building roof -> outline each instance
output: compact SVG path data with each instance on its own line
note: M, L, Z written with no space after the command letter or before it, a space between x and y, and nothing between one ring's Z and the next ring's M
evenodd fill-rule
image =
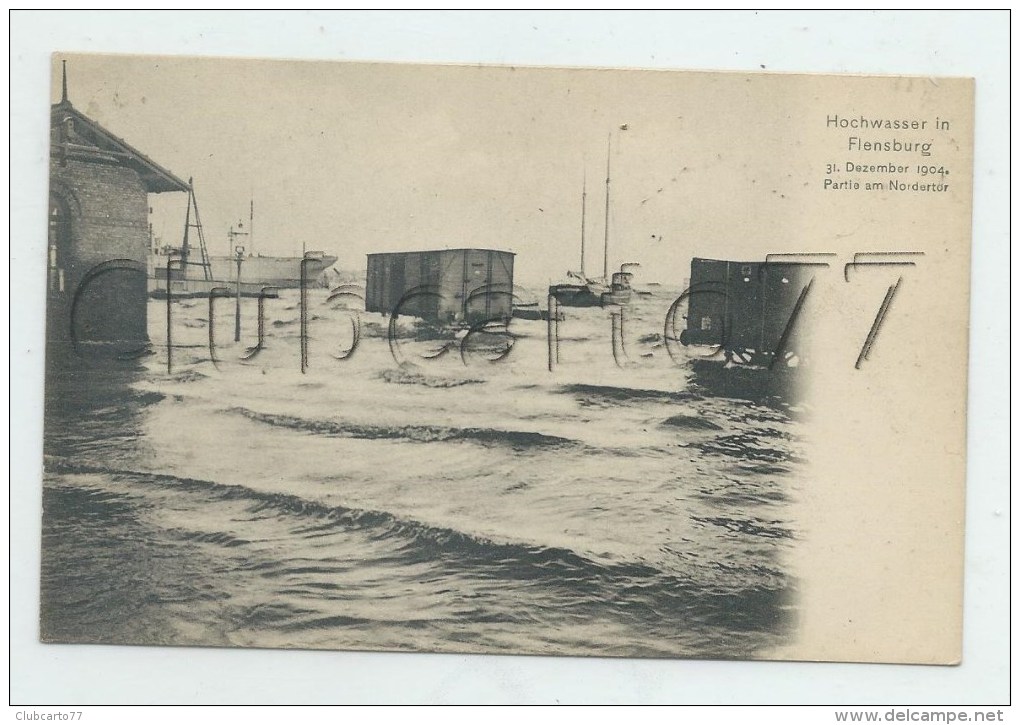
M187 183L73 107L67 99L65 89L65 98L51 107L51 130L58 132L52 136L51 154L61 154L126 165L137 171L148 192L188 191L189 187ZM69 120L73 129L71 134L63 133Z

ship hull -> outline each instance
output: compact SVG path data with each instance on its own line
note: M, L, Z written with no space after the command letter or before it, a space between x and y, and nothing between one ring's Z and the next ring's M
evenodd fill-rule
M603 292L586 284L558 284L549 287L549 295L555 298L561 307L601 307L603 303L602 298Z
M630 273L614 273L612 277L612 284L607 287L597 282L556 284L549 287L549 295L555 298L562 307L602 307L612 305L620 306L629 304L631 298Z
M252 256L242 258L240 272L242 292L257 293L262 287L296 288L301 286L303 266L306 284L316 285L321 274L336 262L336 257L328 255L305 258L288 257ZM209 279L202 265L189 264L183 272L173 269L171 273L171 291L175 294L205 294L214 287L228 286L233 288L237 285L238 269L236 258L212 256L210 260ZM166 270L169 258L164 255L149 255L149 293L166 295Z

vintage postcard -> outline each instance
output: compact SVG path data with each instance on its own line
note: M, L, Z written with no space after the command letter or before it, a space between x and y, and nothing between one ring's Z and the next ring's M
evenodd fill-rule
M967 371L974 83L970 79L276 61L55 54L50 131L46 382L40 631L43 642L644 657L954 663L961 660Z

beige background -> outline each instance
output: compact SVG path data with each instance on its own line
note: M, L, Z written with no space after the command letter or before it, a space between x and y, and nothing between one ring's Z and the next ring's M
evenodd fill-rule
M1003 82L1001 75L997 76L991 69L990 57L994 44L984 42L988 34L996 26L996 22L985 22L980 25L980 31L961 29L960 24L965 20L944 18L936 21L920 19L912 20L902 17L890 22L887 18L877 17L869 24L859 18L867 18L863 15L857 15L858 19L843 17L835 17L825 23L812 22L812 30L828 32L815 35L820 41L816 44L807 43L803 48L794 41L805 36L797 35L806 29L792 19L779 18L768 26L774 32L772 36L759 31L755 23L766 21L757 19L752 22L743 22L729 18L715 24L709 23L709 30L716 32L715 36L701 28L687 28L692 23L681 23L682 27L670 28L664 22L662 29L669 42L665 41L662 33L644 37L640 39L627 33L625 29L621 29L613 43L600 45L596 43L593 47L598 48L602 58L629 58L623 61L629 64L660 63L664 62L676 65L689 64L691 60L683 61L675 49L682 47L695 54L683 57L705 57L704 51L699 55L699 44L690 42L694 36L703 36L707 40L723 38L736 38L741 39L745 59L737 61L732 65L757 66L757 59L769 62L769 68L784 67L781 58L788 57L786 67L824 67L832 69L868 68L877 70L904 69L933 69L943 72L954 72L959 68L976 68L976 74ZM972 535L978 542L975 557L979 567L971 569L975 580L979 582L973 591L979 595L968 601L969 610L976 613L984 613L991 616L979 616L974 622L976 626L970 630L970 640L974 657L969 660L965 659L964 667L959 671L942 670L938 672L913 668L878 669L830 668L823 670L812 670L812 674L808 676L812 683L810 688L802 686L795 687L794 692L800 692L803 699L818 702L827 702L835 698L840 701L861 702L861 692L887 692L898 693L917 691L919 682L929 699L941 702L967 702L967 693L990 692L992 683L1001 681L1001 676L1005 671L1002 665L995 665L987 659L990 645L994 652L999 645L992 642L1005 640L996 635L997 628L993 622L998 620L998 613L1003 610L995 608L994 602L1001 601L994 594L1005 591L1002 585L996 582L1000 580L988 575L992 572L1000 571L1001 560L992 550L998 551L998 545L992 545L991 541L1000 541L996 538L989 538L997 535L996 530L1002 534L1004 519L991 517L1003 513L994 511L994 502L1003 501L992 494L989 502L989 485L1002 480L994 468L988 469L990 457L983 457L974 464L980 472L991 472L990 477L980 477L976 482L975 493L983 506L971 514L981 525L972 530ZM998 390L993 381L1001 381L1002 366L992 366L990 338L991 330L996 324L994 308L988 308L988 299L997 300L1005 304L1005 292L1003 276L998 272L1000 259L989 254L989 250L1003 250L1003 229L993 221L993 215L986 212L999 208L995 200L1004 198L1002 184L997 184L995 175L1005 179L1005 172L996 158L1003 158L1001 144L1003 138L1000 132L993 131L998 123L997 118L1004 117L1001 111L1006 107L997 102L997 98L1001 99L1001 86L992 85L981 86L979 81L979 99L983 100L985 111L982 117L983 132L978 135L979 145L983 146L984 152L978 165L982 170L981 188L984 193L979 195L979 207L986 213L979 215L978 223L992 234L977 238L980 244L979 248L981 283L975 289L978 305L980 323L976 329L981 343L981 369L986 372L990 370L993 372L992 390ZM621 683L630 682L630 675L635 675L638 670L642 672L640 681L653 684L646 685L644 691L658 701L665 695L668 701L676 696L683 697L683 692L690 692L692 688L677 685L678 689L673 686L679 681L676 677L690 685L695 682L704 682L700 691L704 691L704 687L713 687L707 682L718 682L720 677L732 681L735 672L738 681L744 683L740 689L758 702L773 700L776 692L785 691L781 682L791 680L787 675L797 678L803 683L806 673L802 670L776 666L755 666L750 669L736 664L721 665L709 663L675 663L663 664L647 663L647 666L653 668L655 675L650 682L645 671L646 664L641 663L626 667L626 672L619 671L623 663L606 663L612 671L603 672L601 664L593 660L590 662L570 663L570 672L575 674L579 671L584 672L584 681L601 683L595 691L617 693L613 696L617 697L621 694L613 687L618 687ZM206 53L214 52L218 48L246 49L252 50L251 38L266 38L265 34L253 33L250 22L247 28L241 23L248 33L233 33L236 29L225 23L216 24L207 20L196 24L183 31L174 27L174 23L166 22L157 30L158 23L147 22L135 25L133 35L116 34L111 35L98 32L96 23L82 23L77 35L64 33L52 36L62 38L70 37L81 39L73 42L83 43L83 47L97 48L104 43L106 48L119 43L121 47L132 47L129 43L135 43L134 50L140 50L139 43L147 43L146 48L158 48L166 52L196 47ZM14 37L19 50L16 55L12 50L12 62L17 64L22 73L14 77L25 77L29 83L19 83L21 88L35 88L36 96L42 96L38 80L42 72L42 65L48 62L47 51L39 52L40 39L46 34L37 33L31 34L23 34ZM204 669L203 660L198 653L170 653L159 653L159 662L163 664L163 678L155 680L147 676L144 681L138 680L135 684L140 686L147 682L155 686L174 688L174 683L183 681L194 668ZM503 693L525 691L551 691L545 685L550 682L563 682L568 681L555 675L560 665L554 662L549 664L552 669L548 671L541 663L526 664L521 661L520 666L530 673L512 679L510 690L499 689ZM14 212L23 222L25 210L31 211L34 207L31 202L25 202L24 194L31 192L42 201L45 188L45 173L41 180L34 174L14 197ZM330 54L325 45L317 45L311 35L316 29L312 26L322 18L311 18L311 24L307 23L300 28L301 32L296 36L288 52L292 54L300 52L317 52L321 54ZM991 423L976 440L977 445L981 450L988 451L989 441L1002 441L1000 422L1004 426L1007 420L1002 410L997 406L998 413L993 411L991 417L983 420ZM107 667L115 666L116 662L124 662L131 661L136 663L133 672L141 672L142 668L138 667L138 657L143 657L145 653L112 649L110 654L115 660L105 660ZM377 664L389 672L396 666L391 657L383 657L377 660L360 656L347 656L358 660L370 673ZM278 653L264 656L271 657L274 662L280 662L284 658L293 665L301 666L300 662L312 659L322 663L322 659L311 653L287 655ZM209 653L209 658L224 657L232 662L232 666L246 671L246 663L258 660L260 653L249 653L247 658L231 658L229 653ZM38 134L34 143L22 149L14 148L13 153L17 159L31 158L37 148L42 144L45 151L43 134ZM33 656L37 666L30 670L40 676L59 671L59 665L55 670L52 662L48 664L37 655ZM442 33L424 22L426 30L414 29L426 35L415 37L425 41L424 46L430 48L428 41L442 38ZM985 383L979 387L981 394L978 404L982 406L979 410L987 412L989 401L993 401L997 394L989 391ZM620 49L620 38L628 39L631 46L642 46L642 52L630 55L618 54L615 49ZM23 578L29 585L27 591L32 591L31 585L33 564L30 557L23 561L28 568L28 573L22 571L20 575L15 572L15 582ZM544 47L553 48L551 56L555 56L558 51L567 63L570 58L587 58L583 53L573 56L562 52L563 46L557 46L554 40ZM20 535L32 529L31 524L27 530L18 523L14 530L15 540L28 542L30 552L32 540L31 534L27 537ZM723 47L724 52L717 53L716 60L701 60L720 66L731 65L726 59L728 51L724 44L715 44ZM465 670L455 679L448 682L456 690L455 684L465 685L469 682L480 684L476 679L468 676ZM171 668L177 654L187 657L190 666L179 671L165 669ZM15 109L13 120L22 131L26 131L24 109ZM569 34L565 33L561 24L556 22L549 22L542 30L547 33L558 27L560 35L556 37L566 40ZM12 253L12 264L18 264L20 270L31 269L31 264L20 259L18 250ZM907 530L915 542L921 537L920 531L925 530L914 520L912 528ZM498 671L504 671L498 660L486 665L480 664L488 661L474 658L475 667L489 668L491 664ZM45 123L45 99L39 99L40 110L30 116ZM444 662L451 662L442 658L435 660L430 660L432 668L440 668L436 671L449 672ZM868 561L874 562L881 549L877 541L869 549ZM398 57L405 57L406 53L404 46L394 45L389 52ZM496 43L497 50L489 53L477 53L476 56L498 59L501 45ZM840 536L846 539L847 530L830 532L830 540L837 543ZM890 622L906 622L908 626L914 624L907 619L907 615L901 616L898 612L896 617L889 617ZM29 341L27 346L31 353L32 341L31 335L24 337L24 328L19 326L16 333ZM363 47L353 41L354 35L348 36L349 52L357 52L350 49ZM432 49L433 57L454 57L438 50L439 45ZM908 601L907 593L897 595L896 602L902 604ZM883 337L878 347L880 352L890 339L883 332ZM230 683L240 681L234 678L219 681L222 686L231 687ZM843 503L852 502L853 494L848 491L843 495ZM28 68L36 68L35 82L32 75L25 75L23 71ZM186 688L187 692L194 694L209 691L200 687L198 689ZM908 510L906 506L898 510L897 515L903 520ZM874 600L889 599L879 592L868 599ZM81 657L94 658L99 654L80 652ZM33 521L33 514L29 506L28 516L21 520ZM406 38L407 32L400 33L395 31L393 35L399 38ZM952 601L950 609L956 611L958 601ZM257 677L255 669L249 672L248 678ZM210 28L219 31L218 41L214 33L209 33ZM360 38L373 38L372 34L359 34ZM34 429L31 423L25 430L31 434ZM856 356L856 350L852 350L850 364ZM55 685L61 680L57 678L48 680ZM44 205L40 200L37 206L45 212ZM525 35L523 27L516 32L521 36ZM17 652L24 652L24 647L18 644ZM233 39L224 44L223 39L228 36ZM418 48L417 53L429 52L423 48ZM877 305L878 298L873 298L872 307ZM152 661L146 667L154 667L156 661ZM308 672L307 677L314 679L315 675ZM569 681L576 682L576 677L570 676ZM867 26L863 29L858 26L858 22ZM674 48L671 55L665 48ZM866 689L861 688L861 681L867 685ZM463 45L452 44L456 48L461 49ZM206 32L206 40L202 40L203 31ZM28 630L31 635L31 615ZM24 506L18 505L20 511L24 512ZM381 57L376 49L374 57ZM628 690L632 694L636 694L638 690ZM653 58L643 63L642 58ZM818 701L816 695L821 696L824 700ZM32 248L31 243L26 249L31 252ZM932 566L941 566L937 562L933 562ZM834 684L834 678L838 678L838 685ZM726 27L726 33L721 32L722 27ZM778 680L773 679L773 675L779 675ZM900 300L907 300L905 293ZM24 52L27 47L31 49L29 53ZM372 57L372 51L368 51L368 57ZM166 38L165 44L158 39ZM957 506L951 501L950 508ZM171 166L176 172L182 170ZM450 47L448 38L445 47ZM291 24L291 30L295 30L295 25ZM31 671L22 669L23 674ZM578 35L572 38L576 43ZM668 685L669 690L661 689ZM22 151L29 154L26 158ZM15 626L15 632L21 631ZM910 502L911 508L916 503ZM981 382L988 379L986 375ZM462 54L468 51L459 50ZM367 47L375 47L368 43ZM806 592L810 599L810 591ZM333 38L337 37L335 30ZM941 52L935 54L935 49ZM932 491L927 491L929 497ZM217 669L221 674L223 669ZM15 283L19 277L15 276ZM749 62L750 57L755 59ZM513 698L517 695L509 695Z
M804 566L804 617L798 655L814 658L957 663L961 654L968 315L969 309L972 83L943 79L863 80L858 88L847 85L843 102L833 102L847 113L907 117L953 119L951 132L935 132L931 162L951 169L947 194L895 192L841 193L804 214L806 231L841 251L841 264L854 251L924 251L914 267L856 269L845 283L841 265L826 275L828 298L817 298L815 353L811 399L815 410L810 433L811 478L803 489L805 545L799 549ZM903 279L868 360L856 371L853 366L889 285ZM911 133L861 133L882 139ZM891 154L876 154L884 162Z
M816 346L810 374L808 467L797 486L801 536L795 573L800 580L802 622L796 642L777 656L798 659L950 663L960 658L973 94L972 82L958 79L286 62L60 55L68 61L70 98L82 110L183 177L194 175L212 252L226 252L227 208L246 215L248 194L257 196L256 249L287 253L298 240L340 255L340 266L360 272L365 252L470 245L515 250L517 282L535 283L576 265L581 177L588 172L590 269L599 269L604 204L601 187L607 135L613 133L612 268L624 260L640 262L639 278L682 289L691 256L757 260L769 253L832 253L803 312ZM918 164L946 167L949 192L866 191L866 181L933 182L915 171ZM846 282L842 268L857 252L920 251L914 267L854 269ZM857 371L853 365L886 290L902 274L904 281L868 361ZM832 117L926 120L924 130L848 130L827 125ZM849 150L850 135L876 141L932 142L932 154ZM181 200L166 196L153 220L173 244L182 218ZM846 173L845 162L907 165L908 173ZM857 191L825 190L825 177L859 182ZM59 90L59 61L52 80Z

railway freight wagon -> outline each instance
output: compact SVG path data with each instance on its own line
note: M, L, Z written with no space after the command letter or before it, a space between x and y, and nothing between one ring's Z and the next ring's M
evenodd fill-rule
M681 344L721 346L727 355L750 363L771 365L777 352L783 360L803 353L804 336L798 331L803 324L798 314L814 269L802 264L775 262L744 262L693 258L692 262L687 312L687 324L680 336Z
M366 311L414 316L436 323L464 322L469 323L508 317L512 314L512 298L514 253L483 249L449 249L433 251L378 253L368 255L366 290Z

